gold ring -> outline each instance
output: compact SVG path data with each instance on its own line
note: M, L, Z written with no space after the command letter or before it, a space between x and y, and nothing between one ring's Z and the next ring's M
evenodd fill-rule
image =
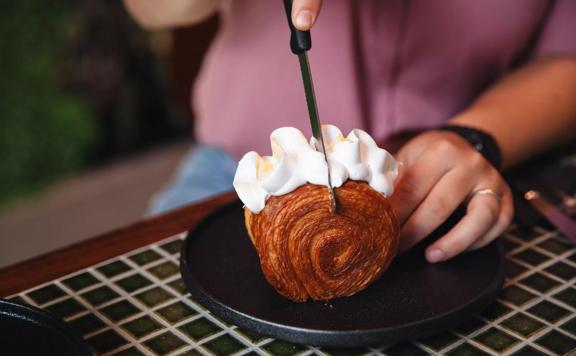
M500 194L493 190L488 188L480 188L475 190L470 194L469 199L472 199L474 196L479 195L490 195L496 198L499 204L500 203L502 198L501 194Z

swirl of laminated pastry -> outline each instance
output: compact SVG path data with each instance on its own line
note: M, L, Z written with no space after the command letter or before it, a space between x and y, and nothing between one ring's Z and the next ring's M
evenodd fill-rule
M364 182L349 180L335 190L338 208L334 214L329 211L329 197L325 186L306 183L288 194L269 198L264 209L256 214L245 208L245 221L248 232L258 254L263 272L269 283L282 295L294 301L319 300L327 300L352 295L364 289L382 274L389 265L397 252L399 240L399 224L387 198Z

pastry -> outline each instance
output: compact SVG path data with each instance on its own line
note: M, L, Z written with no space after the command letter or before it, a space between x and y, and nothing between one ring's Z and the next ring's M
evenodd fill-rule
M315 150L314 139L309 144L300 131L293 128L276 129L271 136L273 156L261 157L255 152L249 152L240 161L233 184L245 206L245 219L247 231L258 254L263 273L270 284L282 295L294 301L327 300L352 295L364 289L382 274L389 265L397 252L399 236L398 222L388 201L398 169L395 159L377 145L368 134L360 130L354 130L345 138L335 126L325 125L323 130L337 204L336 212L330 212L329 195L326 187L328 168L321 153Z

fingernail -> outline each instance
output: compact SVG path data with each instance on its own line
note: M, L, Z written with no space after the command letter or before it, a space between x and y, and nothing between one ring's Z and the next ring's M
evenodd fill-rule
M428 251L427 252L427 260L431 263L433 263L441 261L445 258L445 254L442 250L438 249L432 249Z
M313 18L312 14L311 12L307 10L303 10L298 13L296 17L296 21L295 25L300 29L308 29L312 26Z

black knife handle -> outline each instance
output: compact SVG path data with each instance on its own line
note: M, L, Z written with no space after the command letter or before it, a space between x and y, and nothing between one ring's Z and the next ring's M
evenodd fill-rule
M311 40L310 31L303 31L297 30L294 26L292 22L291 16L292 8L292 0L284 0L285 10L287 17L291 33L290 44L291 51L295 54L298 55L306 51L310 50L312 45Z

